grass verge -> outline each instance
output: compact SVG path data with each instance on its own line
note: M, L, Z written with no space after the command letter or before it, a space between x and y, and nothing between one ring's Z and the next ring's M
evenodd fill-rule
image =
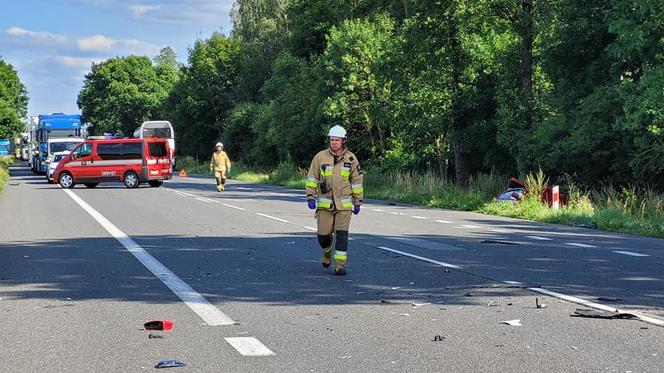
M1 192L4 188L5 184L9 178L9 165L13 164L13 160L14 159L9 156L0 156L0 190Z

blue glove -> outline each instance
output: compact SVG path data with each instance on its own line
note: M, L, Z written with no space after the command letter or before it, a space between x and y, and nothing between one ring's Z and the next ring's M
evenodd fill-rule
M311 209L316 209L316 201L313 199L308 199L307 203L310 210Z
M354 205L353 210L353 214L358 215L360 212L360 207L362 206L358 205Z

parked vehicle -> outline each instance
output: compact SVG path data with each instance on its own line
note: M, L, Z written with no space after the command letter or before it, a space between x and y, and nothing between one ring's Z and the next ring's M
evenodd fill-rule
M142 182L146 182L153 187L160 187L164 180L172 179L172 171L168 140L160 138L130 139L108 139L87 137L89 138L71 151L72 152L61 160L54 172L53 177L64 188L73 188L77 183L82 183L90 188L94 188L101 182L123 182L127 188L137 188Z
M62 151L53 153L46 162L47 164L47 171L46 178L49 184L54 182L53 175L57 166L61 160L65 157L70 154L70 150L65 150L67 151Z
M0 156L6 156L10 154L10 140L8 139L0 139Z
M171 154L170 155L172 166L175 166L176 162L176 158L175 137L173 128L170 122L166 121L146 121L134 132L133 137L136 138L149 138L154 137L168 139Z
M32 140L35 144L35 148L33 149L32 168L35 173L41 174L45 174L47 170L45 162L49 154L48 149L48 140L52 138L82 138L81 123L81 116L78 114L69 115L61 113L54 113L47 115L38 115L37 122L34 131L34 136Z

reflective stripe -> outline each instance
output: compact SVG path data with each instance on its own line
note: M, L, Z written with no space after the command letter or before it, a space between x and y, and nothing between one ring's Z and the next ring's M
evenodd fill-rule
M325 177L330 176L334 175L333 174L333 170L329 170L325 171L326 170L321 170L320 173L320 175Z
M354 194L358 194L363 193L363 184L354 184L350 187L352 187L352 193Z
M347 252L341 251L335 251L334 259L337 260L342 261L346 261L347 259Z
M353 207L352 199L345 199L341 200L343 209L344 208L349 208Z
M317 207L320 208L324 209L328 209L332 207L332 200L324 198L319 198L317 203Z
M341 168L341 175L344 180L348 180L350 176L350 168L345 166Z
M318 180L314 178L308 178L306 181L305 186L308 188L316 188L318 185Z

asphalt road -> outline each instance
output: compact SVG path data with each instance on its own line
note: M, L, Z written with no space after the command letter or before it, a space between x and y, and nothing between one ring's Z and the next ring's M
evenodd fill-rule
M320 266L312 212L306 208L303 191L231 181L225 192L217 194L211 178L176 178L160 188L125 189L121 184L103 184L93 190L80 186L66 192L20 165L12 168L12 176L0 198L0 371L137 372L153 369L159 360L180 359L188 364L173 371L214 372L427 372L487 371L664 372L664 326L664 256L664 240L637 237L467 213L369 201L352 221L347 277L337 277ZM615 308L641 316L641 320L571 317L576 309ZM160 319L172 320L175 328L152 339L142 323ZM519 319L521 326L510 326L502 322ZM547 307L536 308L536 299Z

